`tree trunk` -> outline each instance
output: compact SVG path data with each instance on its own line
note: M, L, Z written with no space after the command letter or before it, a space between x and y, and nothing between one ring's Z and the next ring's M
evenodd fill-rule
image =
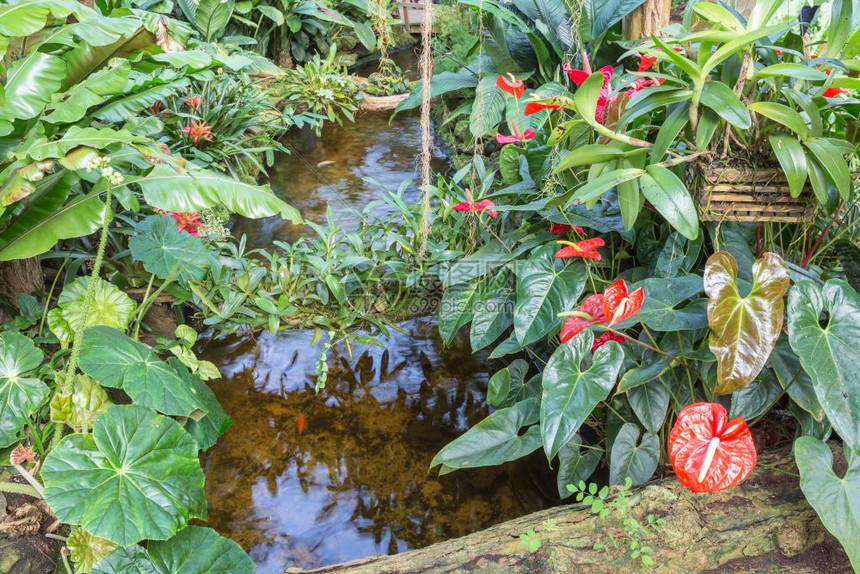
M660 28L667 25L670 20L671 0L647 0L622 20L622 34L627 39L638 39L648 37L658 32Z
M784 450L779 453L761 456L759 466L748 480L738 487L718 493L694 494L682 488L673 476L628 493L629 511L601 518L580 504L553 508L497 525L481 532L394 556L376 556L308 571L288 568L287 573L402 573L496 572L503 573L574 572L578 573L647 572L723 573L728 572L789 572L793 574L852 573L848 558L838 542L826 531L814 511L805 501L796 477L776 470L797 473L792 457ZM650 513L664 521L658 532L650 534L645 543L653 549L654 567L650 569L632 557L625 534L624 519L632 517L644 525ZM540 542L540 548L531 553L519 537L532 528ZM623 543L609 551L594 549L595 542L609 543L609 532ZM835 446L837 457L844 466L841 451Z
M18 293L29 293L41 289L44 284L44 279L39 258L33 258L0 262L0 297L7 299L14 306Z

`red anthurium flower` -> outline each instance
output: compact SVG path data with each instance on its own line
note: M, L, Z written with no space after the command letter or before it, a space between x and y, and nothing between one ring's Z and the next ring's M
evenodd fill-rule
M822 96L826 98L832 98L840 94L849 93L849 91L845 89L836 87L830 87L822 93Z
M623 343L626 339L624 337L615 333L607 331L593 340L592 352L595 352L598 348L602 346L606 343L610 341L614 341L619 343Z
M604 314L609 321L609 325L613 325L624 321L635 315L642 306L644 299L644 291L642 287L637 289L632 292L628 292L628 288L623 278L619 280L607 287L604 292L603 308Z
M201 139L207 142L213 141L211 127L207 125L205 121L201 121L199 122L192 120L191 125L183 128L180 130L191 140L196 147Z
M199 236L199 230L197 229L204 225L198 213L183 213L173 212L167 214L177 222L179 231L184 231L194 236Z
M571 230L571 226L567 224L557 223L550 223L548 226L548 231L554 235L563 235L567 233Z
M564 344L590 326L600 323L605 322L606 318L603 311L604 301L604 296L601 294L593 294L584 300L582 304L576 309L577 312L587 315L592 319L581 316L571 316L567 318L560 331L560 341Z
M682 485L694 492L713 492L729 488L740 483L752 472L756 464L756 452L751 433L743 419L738 417L729 421L725 407L717 403L694 403L683 409L670 433L668 442L669 456L674 470Z
M611 91L610 81L614 71L613 66L605 66L599 70L603 74L604 78L603 85L599 94L595 116L598 122L602 123ZM563 68L570 78L577 86L581 85L590 75L586 71L573 69L569 64L564 64Z
M489 216L494 218L498 217L498 212L490 208L496 205L491 201L486 199L477 202L471 201L464 201L452 206L453 210L461 212L486 212Z
M561 109L564 107L559 104L536 102L530 102L525 105L524 115L531 115L545 109Z
M647 71L648 70L655 65L657 61L657 57L645 54L638 56L640 57L640 61L638 69L639 72Z
M502 75L497 76L496 86L505 92L517 98L522 97L525 89L524 84L522 81L516 79L513 74L509 74L509 78Z
M518 142L520 141L533 139L536 135L535 131L531 129L527 129L522 133L520 133L514 121L510 123L512 135L497 134L496 137L497 142L501 145Z
M576 257L586 259L591 259L600 260L601 256L595 249L605 245L603 238L596 237L584 240L574 243L563 241L558 242L566 246L555 253L554 258L569 258Z

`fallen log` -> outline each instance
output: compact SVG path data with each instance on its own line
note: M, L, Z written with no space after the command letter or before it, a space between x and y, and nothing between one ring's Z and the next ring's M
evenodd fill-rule
M471 535L392 556L375 556L311 570L287 569L286 573L320 574L339 573L439 573L462 572L509 573L565 572L588 573L623 572L650 572L718 573L733 572L790 572L794 574L840 574L853 572L842 546L825 529L800 490L793 457L785 450L760 457L759 466L741 486L719 493L695 494L683 489L674 477L660 480L625 495L628 510L601 517L580 503L552 508L500 524ZM629 547L630 517L642 525L648 524L648 514L662 520L658 530L642 540L652 550L653 568L645 566ZM838 446L834 446L837 467L845 461ZM595 548L595 543L608 544L609 550ZM621 544L613 548L609 535Z

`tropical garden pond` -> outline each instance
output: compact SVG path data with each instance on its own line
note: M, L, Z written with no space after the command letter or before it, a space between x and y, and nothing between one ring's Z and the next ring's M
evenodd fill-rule
M98 573L534 571L549 572L860 572L860 237L857 193L860 188L860 8L855 0L628 0L450 0L407 4L385 0L173 0L6 0L0 3L0 559L0 572Z

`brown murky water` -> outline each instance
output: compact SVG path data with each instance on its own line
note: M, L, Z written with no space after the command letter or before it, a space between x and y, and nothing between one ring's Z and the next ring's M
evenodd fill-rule
M314 567L376 554L396 553L479 530L493 524L545 507L558 495L544 460L454 473L441 477L428 466L437 451L488 414L485 396L488 373L496 370L471 353L466 339L444 350L433 320L424 318L401 325L406 334L395 332L378 347L354 349L351 357L344 345L335 345L328 354L329 378L324 392L315 393L315 367L321 348L306 330L238 337L206 343L202 354L217 364L225 377L212 386L234 424L204 458L210 526L242 545L259 565L260 574L279 573L287 566ZM388 113L360 115L355 124L325 127L321 139L299 131L286 139L294 155L281 157L271 176L273 189L307 218L322 223L329 205L343 228L356 228L354 212L385 192L368 177L393 190L416 174L421 132L417 117L403 114L390 124ZM267 247L275 240L289 241L312 231L274 219L239 222L233 233L247 233L251 247ZM296 420L306 411L306 427L300 436ZM442 170L446 164L440 157L434 167ZM335 163L317 168L323 160Z
M293 331L274 336L234 338L205 347L203 355L217 363L225 378L212 386L234 424L204 458L210 525L248 550L263 574L281 572L287 566L313 567L376 554L396 553L479 530L492 524L545 507L555 494L553 476L532 474L547 467L537 461L453 473L441 477L428 466L437 450L488 414L485 398L488 368L482 359L471 354L465 337L444 350L433 322L425 318L402 324L408 335L395 332L378 347L355 349L351 358L344 345L335 345L329 353L330 376L325 390L315 394L315 365L321 345L312 345L313 332ZM306 427L300 436L296 419L306 411Z

